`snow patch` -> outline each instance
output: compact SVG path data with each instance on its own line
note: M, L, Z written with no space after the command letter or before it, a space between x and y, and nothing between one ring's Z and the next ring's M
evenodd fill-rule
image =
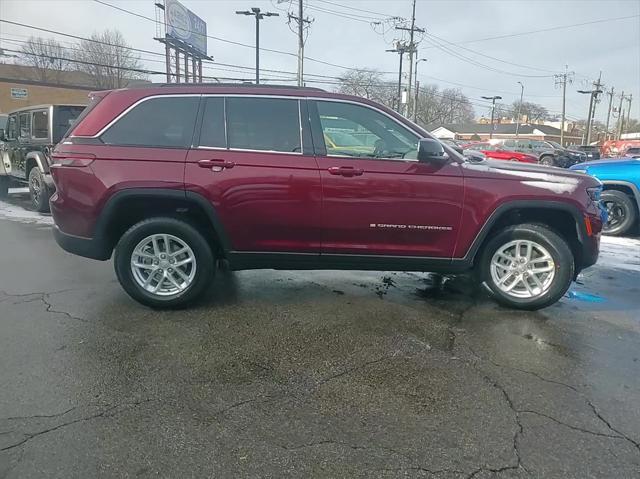
M50 215L46 215L36 212L27 210L21 206L11 204L4 201L0 201L0 218L23 223L43 225L53 225L53 219ZM22 189L9 189L10 193L19 193L23 192Z
M632 238L607 236L603 236L601 240L600 251L600 255L596 266L630 270L636 271L640 271L640 239Z

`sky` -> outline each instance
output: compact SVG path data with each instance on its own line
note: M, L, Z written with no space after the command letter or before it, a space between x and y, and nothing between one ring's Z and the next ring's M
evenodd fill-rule
M573 119L586 118L590 97L576 92L590 88L601 72L604 89L614 88L614 106L618 105L620 91L633 94L631 117L640 118L640 0L417 0L415 25L427 30L418 47L418 56L428 60L420 63L418 78L422 84L436 84L441 88L458 87L472 100L477 116L488 115L489 103L482 96L500 95L507 105L520 98L520 81L524 86L524 100L541 104L554 114L561 111L561 90L555 86L553 73L575 72L574 83L567 86L567 117ZM338 77L350 68L372 68L384 72L388 81L397 81L398 55L384 51L392 48L399 32L389 28L391 16L410 18L412 0L304 0L305 15L313 19L305 45L305 73ZM265 18L261 23L260 47L290 53L261 52L261 68L291 72L286 74L262 71L262 77L282 84L284 78L293 79L297 68L297 37L287 26L287 11L297 12L297 0L182 0L183 4L207 22L207 35L247 45L241 46L208 37L208 53L217 62L254 68L255 22L252 17L236 15L235 11L258 7L265 11L281 13L279 17ZM0 0L0 18L85 37L96 31L118 28L132 47L163 53L163 46L152 38L157 35L154 22L114 9L95 0ZM0 47L14 49L30 35L56 36L0 22ZM155 18L155 0L100 0L144 16ZM252 70L210 65L205 68L204 75L252 79ZM164 71L163 56L141 53L145 69ZM608 107L608 96L604 95L596 111L596 118L605 121ZM335 85L309 82L309 86L335 89ZM74 40L57 36L63 44ZM165 81L160 74L149 79ZM336 81L318 77L319 81Z

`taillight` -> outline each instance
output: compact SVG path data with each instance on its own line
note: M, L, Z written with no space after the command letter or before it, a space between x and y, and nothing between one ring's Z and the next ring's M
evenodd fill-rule
M64 157L62 158L56 157L53 162L52 167L85 167L90 165L94 160L94 158L72 158Z

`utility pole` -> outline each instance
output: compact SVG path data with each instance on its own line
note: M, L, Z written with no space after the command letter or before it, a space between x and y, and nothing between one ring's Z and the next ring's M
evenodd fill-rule
M563 93L562 96L562 114L561 123L560 144L564 147L564 139L566 116L566 89L567 83L571 84L573 81L574 72L568 72L568 65L565 65L565 73L559 74L554 75L555 83L556 87L561 84Z
M417 116L419 93L418 69L419 63L423 61L427 61L427 58L422 58L415 61L415 92L413 108L413 119L414 123L417 123Z
M255 7L248 11L236 11L236 14L242 15L253 16L255 17L256 24L255 33L256 36L255 45L256 43L255 52L256 57L255 62L255 80L257 86L260 82L259 63L259 54L260 48L259 43L260 29L259 31L260 21L266 17L279 16L279 13L269 12L261 12L261 9Z
M405 43L398 41L395 49L389 49L385 51L390 52L399 53L399 70L397 92L397 106L396 111L402 115L402 78L403 60L404 54L409 50L409 46Z
M617 129L618 131L616 137L617 140L620 140L621 137L624 120L624 113L622 107L623 102L625 98L624 91L622 91L620 97L620 101L618 109L618 122Z
M520 84L521 88L520 103L519 101L517 116L516 131L515 135L517 140L519 136L519 131L521 115L521 110L523 99L524 86L522 82L518 81L517 83Z
M589 90L578 90L578 93L585 94L589 94L590 96L589 108L588 112L586 130L586 139L585 144L589 145L591 142L591 134L593 122L593 119L595 115L595 108L598 101L598 95L604 91L599 88L602 87L600 76L598 81L593 83L595 89Z
M312 21L307 18L304 18L304 4L303 0L298 0L298 16L291 14L293 13L288 13L288 17L289 23L292 19L297 22L298 52L298 60L297 83L299 87L304 86L304 45L305 41L304 36L304 31L305 23L310 25ZM277 3L281 3L287 0L278 0Z
M421 28L415 27L415 20L416 0L413 0L412 5L412 11L411 24L410 28L399 26L394 27L398 30L404 30L410 32L410 38L408 46L409 60L409 74L407 94L408 98L411 98L412 82L412 77L413 63L414 53L417 53L417 45L414 40L414 35L416 32L423 33L426 31ZM407 109L407 116L409 116L409 112Z
M602 89L605 85L601 84L601 78L602 72L601 70L597 82L594 83L595 91L593 103L593 107L589 124L589 128L587 140L587 144L589 144L591 139L591 134L593 127L597 105L600 101L599 96L603 91Z
M607 117L606 126L605 140L609 140L609 129L613 98L614 94L614 87L611 87L611 89L607 94L609 97L609 101Z
M629 129L630 119L631 106L632 98L632 94L628 94L630 95L627 97L628 104L627 109L627 113L626 130L628 130Z
M500 96L491 96L493 97L482 96L481 98L489 100L492 100L491 115L491 125L490 130L489 139L492 139L493 132L494 126L494 119L495 101L503 98Z

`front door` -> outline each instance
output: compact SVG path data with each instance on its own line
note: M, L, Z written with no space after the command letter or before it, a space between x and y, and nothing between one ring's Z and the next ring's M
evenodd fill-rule
M417 162L416 158L419 136L388 115L371 107L348 102L319 100L309 102L315 143L318 147L318 161L322 181L323 203L322 214L324 231L322 245L322 254L411 256L452 258L458 232L463 200L463 178L459 164L452 161L439 164Z
M321 233L321 197L320 176L309 138L308 115L301 115L301 111L306 111L306 102L295 98L261 97L203 96L202 126L195 146L188 154L185 175L186 188L205 197L213 206L225 231L229 247L236 257L274 253L311 253L319 256Z

